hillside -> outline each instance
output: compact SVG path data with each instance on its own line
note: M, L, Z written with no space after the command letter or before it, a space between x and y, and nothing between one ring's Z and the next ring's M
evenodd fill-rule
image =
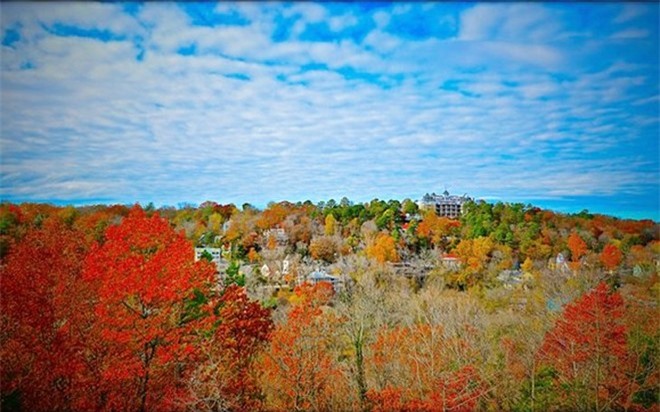
M626 220L603 215L558 213L529 205L467 201L458 219L447 218L408 199L354 203L345 198L338 202L271 203L264 209L206 202L198 206L167 207L108 205L65 207L29 203L0 205L1 306L3 331L1 345L2 410L372 410L657 410L659 390L657 303L660 244L659 224L650 220Z

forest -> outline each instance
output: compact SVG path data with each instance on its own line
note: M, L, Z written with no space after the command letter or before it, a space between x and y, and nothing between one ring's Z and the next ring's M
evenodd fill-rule
M157 208L152 204L65 207L32 203L0 203L0 410L9 411L659 411L660 389L658 304L660 293L660 225L652 220L630 220L589 213L564 214L517 203L469 202L459 220L442 217L409 199L355 203L345 198L339 200L270 203L264 209L211 202Z

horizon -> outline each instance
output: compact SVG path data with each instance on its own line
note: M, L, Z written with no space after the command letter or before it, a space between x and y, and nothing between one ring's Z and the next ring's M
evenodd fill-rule
M70 205L154 203L157 207L211 201L264 208L271 202L325 201L345 197L358 204L375 199L418 200L427 192L462 194L487 201L530 204L562 213L590 212L623 218L660 220L660 44L658 3L260 3L1 3L0 144L0 199L14 203L35 202Z
M288 199L272 200L265 203L258 203L246 201L220 201L216 199L206 199L200 202L192 202L182 201L174 203L159 203L152 201L135 201L119 202L96 200L87 200L80 202L73 202L65 200L50 200L22 201L14 202L0 198L0 203L8 202L14 204L28 203L41 204L47 204L58 207L65 207L70 206L78 208L100 206L107 206L120 205L128 207L138 205L143 208L151 204L157 209L170 208L181 209L187 207L199 208L204 202L211 202L221 205L233 205L240 210L246 204L261 211L265 210L272 204L288 202L293 204L311 202L314 206L334 200L338 205L344 196L335 198L321 199L300 199L292 200ZM573 208L567 207L560 202L558 207L551 201L528 202L520 201L511 201L495 197L473 197L467 194L473 201L478 202L482 201L494 205L498 203L509 204L520 204L530 207L536 207L542 210L548 210L558 214L573 215L585 212L595 215L601 215L623 220L650 220L656 223L660 223L660 219L633 214L625 215L619 215L598 209L592 209L575 204ZM352 199L347 197L351 204L367 204L374 200L388 201L393 200L402 202L408 198L418 204L423 195L418 197L386 198L373 197L365 200Z

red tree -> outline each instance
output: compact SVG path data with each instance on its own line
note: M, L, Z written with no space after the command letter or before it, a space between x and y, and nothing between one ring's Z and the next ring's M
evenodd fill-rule
M82 263L87 249L82 233L72 230L55 218L48 218L39 229L30 229L22 241L13 248L7 258L6 265L0 266L1 311L0 364L3 398L12 393L20 398L20 407L26 410L63 410L80 408L85 406L81 384L89 374L88 363L94 359L86 340L91 310L89 292L81 280Z
M104 398L108 402L102 407L114 410L177 409L176 399L183 394L185 366L195 352L194 332L201 318L188 316L185 305L195 290L207 290L214 280L214 270L208 262L194 263L192 248L182 234L176 234L165 220L156 215L149 218L139 206L135 206L120 225L107 228L105 244L93 247L85 264L84 277L96 286L98 293L95 309L97 331L107 344L107 354L102 370Z
M605 283L600 283L596 288L566 307L562 317L557 321L554 327L546 336L540 350L540 355L543 363L554 368L556 372L558 386L561 390L563 405L569 409L587 406L596 410L610 409L613 404L627 397L626 389L628 363L629 359L626 338L626 328L624 322L624 303L620 293L611 293Z
M205 342L202 348L205 356L191 381L191 386L195 395L192 405L195 410L216 410L249 411L261 409L261 398L257 378L257 371L253 364L257 355L268 340L273 325L270 316L270 310L264 308L257 302L249 300L243 287L232 285L225 289L218 302L217 322L211 338Z

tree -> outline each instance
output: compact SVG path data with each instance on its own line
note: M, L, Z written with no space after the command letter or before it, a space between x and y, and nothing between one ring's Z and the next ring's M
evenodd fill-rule
M186 301L193 298L195 290L205 291L214 283L214 267L206 261L194 262L191 244L180 234L175 233L168 223L157 215L148 218L139 206L135 206L120 225L108 228L106 243L93 247L85 263L84 278L96 286L98 293L94 311L98 319L96 326L107 345L108 355L102 371L102 375L107 409L127 409L143 411L149 409L177 409L177 399L185 394L183 375L196 350L195 331L205 316L189 317L186 312Z
M375 278L372 273L366 272L356 279L355 283L346 293L341 295L335 307L340 318L339 331L347 344L343 351L349 361L347 367L349 373L355 384L357 401L363 410L366 408L367 394L368 389L366 375L366 352L368 347L373 341L379 327L384 321L385 315L388 311L384 293L377 287Z
M436 215L432 210L425 214L424 219L417 227L417 233L419 237L428 240L432 245L437 246L442 245L443 238L449 235L452 231L460 226L460 222Z
M406 328L395 328L383 331L374 345L374 366L387 372L390 379L382 389L372 389L366 394L374 410L381 411L389 410L396 411L429 411L474 410L480 397L484 395L484 387L475 368L471 365L458 366L461 361L452 358L451 348L456 342L448 342L440 326L421 324ZM465 347L466 342L460 342L458 347Z
M468 295L454 291L442 291L432 286L423 289L411 299L410 305L402 311L405 317L394 325L381 327L375 341L369 348L368 369L373 385L367 396L377 406L376 398L381 398L395 406L380 406L375 409L435 411L450 410L474 410L478 402L486 393L486 386L482 380L479 361L484 350L480 333L483 328L483 313L477 302ZM398 305L403 306L404 302L399 301Z
M546 335L539 353L544 364L553 368L556 374L556 383L561 397L559 401L563 407L574 410L591 409L598 411L611 409L628 395L624 389L629 365L629 358L626 340L626 327L624 321L624 302L619 292L611 293L605 283L600 283L597 287L566 307L562 316Z
M316 285L303 284L295 289L292 308L288 314L286 322L276 327L273 331L269 349L263 360L263 385L270 405L276 410L300 411L315 410L331 410L332 382L338 379L339 372L332 355L332 335L336 327L332 319L324 314L322 308L329 300L332 295L332 286L328 283L322 282Z
M336 260L339 249L338 241L335 237L331 236L319 236L312 239L309 247L309 251L312 257L317 260L322 260L328 263L332 263Z
M366 255L380 263L393 262L398 262L400 259L396 247L395 239L387 233L379 233L372 245L366 248Z
M457 274L457 278L452 280L456 285L461 288L474 286L484 278L484 273L490 258L490 255L494 248L493 241L488 237L480 237L472 239L464 239L460 241L455 250L463 266Z
M326 216L325 221L324 232L326 236L331 236L335 234L337 221L332 213L330 213Z
M575 232L572 232L568 239L568 246L571 253L571 259L573 263L577 264L582 256L587 252L587 246L583 239Z
M88 341L88 326L94 310L89 304L93 296L81 280L82 264L87 249L84 233L73 229L57 218L47 218L39 228L33 228L28 231L23 240L12 249L4 265L0 266L0 288L2 295L0 302L0 379L2 383L3 405L7 397L15 399L17 408L25 410L49 410L96 409L96 403L86 403L93 396L88 393L87 383L93 380L88 365L93 362L93 347Z
M217 307L211 337L201 344L202 357L190 381L190 386L193 396L190 405L194 410L216 411L220 410L243 411L259 410L263 404L258 381L257 371L254 367L255 360L267 341L273 326L269 310L264 308L257 302L251 301L247 296L244 288L234 285L227 287L213 305Z
M606 269L612 271L618 267L621 262L622 258L622 254L619 248L613 244L610 243L605 246L600 256L600 259Z

